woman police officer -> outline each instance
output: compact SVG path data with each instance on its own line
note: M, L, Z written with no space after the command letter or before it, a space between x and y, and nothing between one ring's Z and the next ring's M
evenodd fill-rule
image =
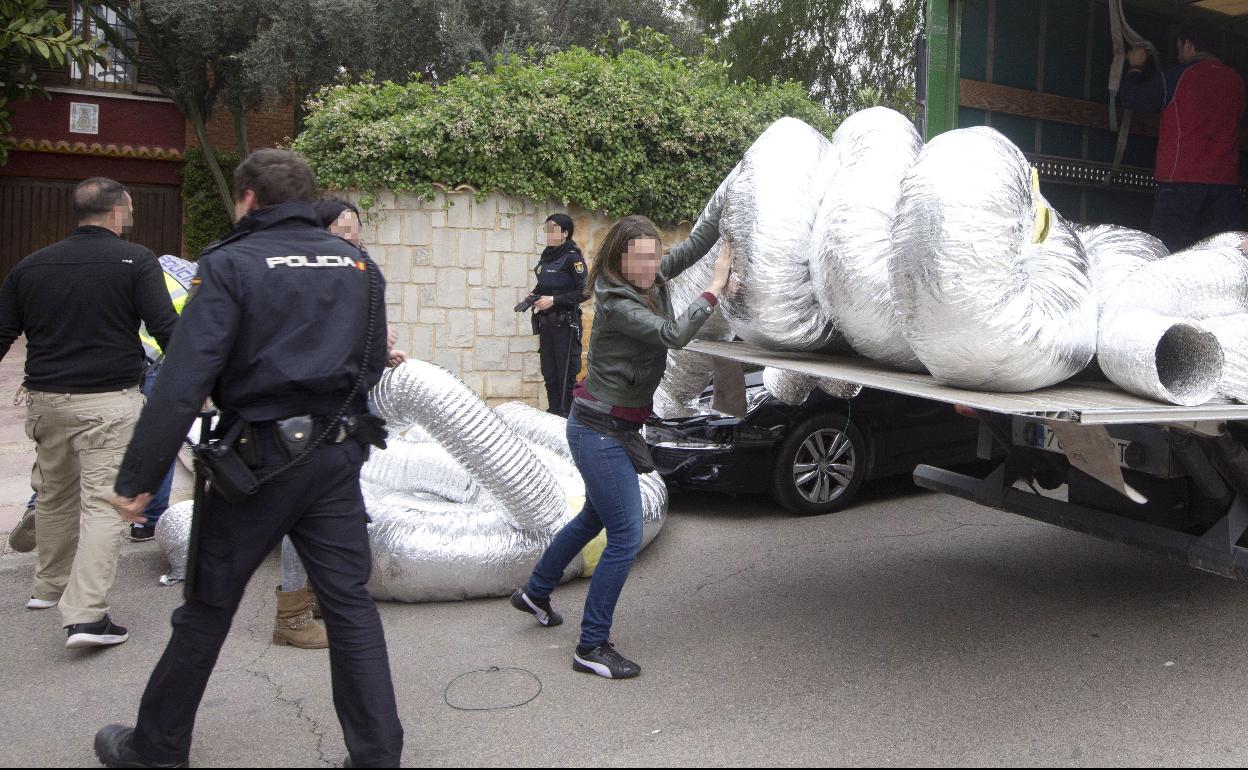
M587 267L579 248L572 238L574 227L572 219L565 213L555 213L548 217L544 225L546 247L535 270L537 284L530 296L533 301L533 331L540 336L540 360L547 393L550 413L566 417L572 401L575 381L581 367L581 316L579 305L586 300Z

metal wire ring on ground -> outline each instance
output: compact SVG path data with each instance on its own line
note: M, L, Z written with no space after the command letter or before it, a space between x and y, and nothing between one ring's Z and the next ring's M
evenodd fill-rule
M543 690L543 684L537 675L526 669L514 667L503 667L491 666L484 669L480 669L463 673L455 677L447 686L444 691L444 703L453 709L464 711L490 711L505 710L524 706L538 698ZM456 705L450 701L450 691L460 679L477 674L493 674L510 671L519 672L525 674L537 683L537 690L533 695L518 703L495 706L480 707Z

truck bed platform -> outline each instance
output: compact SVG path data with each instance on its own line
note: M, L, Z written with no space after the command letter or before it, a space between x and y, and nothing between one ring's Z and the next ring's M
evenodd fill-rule
M831 378L882 390L970 407L982 411L1091 425L1163 423L1190 423L1206 421L1248 420L1248 406L1231 403L1215 403L1192 407L1175 406L1132 395L1107 382L1077 381L1025 393L1008 393L967 390L939 383L930 375L897 371L866 358L764 350L740 341L724 342L698 340L690 344L687 349L731 360L795 371L823 378Z

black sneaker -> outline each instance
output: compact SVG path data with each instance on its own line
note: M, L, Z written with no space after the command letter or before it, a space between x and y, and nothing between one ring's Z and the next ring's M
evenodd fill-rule
M187 762L163 764L151 761L135 752L130 746L134 729L129 727L113 724L100 729L94 738L94 748L96 756L105 767L112 768L180 768L189 766Z
M73 649L118 645L128 640L128 630L113 623L107 614L102 620L95 623L85 624L76 624L66 627L67 637L66 648Z
M627 659L617 652L611 643L607 642L585 653L581 652L579 648L574 654L573 663L573 671L596 674L609 679L624 679L636 677L641 673L641 668L635 663Z
M523 589L518 589L512 596L510 600L511 605L521 611L534 615L543 627L554 627L563 624L563 618L558 612L554 611L549 600L536 600L527 595Z
M155 527L146 525L131 525L129 538L132 542L147 542L153 540L155 533Z

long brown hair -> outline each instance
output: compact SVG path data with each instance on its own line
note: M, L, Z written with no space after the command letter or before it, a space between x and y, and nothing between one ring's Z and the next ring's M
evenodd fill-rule
M601 242L589 274L588 285L591 296L599 280L604 279L608 282L623 286L632 285L625 276L623 268L623 258L630 242L635 239L648 238L656 240L662 250L663 239L656 226L647 218L641 215L631 215L623 218L615 223ZM658 288L663 282L662 276L656 276L655 284L646 295L647 303L658 313L658 304L655 297Z

